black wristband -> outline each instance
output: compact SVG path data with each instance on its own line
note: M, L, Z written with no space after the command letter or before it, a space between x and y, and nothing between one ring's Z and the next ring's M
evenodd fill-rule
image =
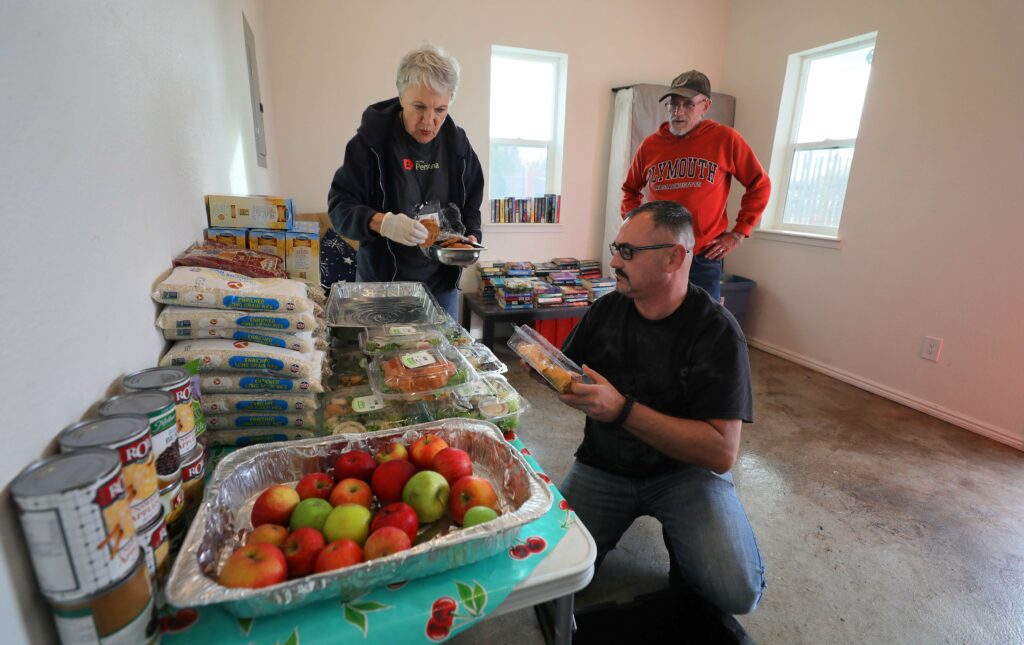
M626 395L624 404L619 414L612 423L613 426L617 428L622 426L625 423L629 416L635 403L635 399L631 395Z

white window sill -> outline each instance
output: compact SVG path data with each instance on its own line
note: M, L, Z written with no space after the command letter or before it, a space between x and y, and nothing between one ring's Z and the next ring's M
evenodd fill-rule
M756 239L760 239L786 243L835 249L842 249L845 240L831 236L789 231L762 229L754 230L752 236Z
M526 223L484 223L482 227L484 231L488 231L496 233L547 233L559 231L563 228L561 224Z

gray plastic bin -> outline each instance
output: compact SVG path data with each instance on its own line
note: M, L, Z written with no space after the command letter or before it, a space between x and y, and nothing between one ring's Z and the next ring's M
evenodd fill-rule
M723 304L733 315L742 328L743 326L751 292L758 285L754 280L733 274L723 274L720 281L721 296L724 300Z

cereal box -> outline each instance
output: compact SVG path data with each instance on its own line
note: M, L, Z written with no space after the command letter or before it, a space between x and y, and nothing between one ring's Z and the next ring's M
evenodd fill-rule
M240 247L244 249L247 248L246 229L211 227L205 230L206 239Z
M248 248L251 250L276 256L286 260L286 236L285 231L265 229L248 229Z
M318 233L302 233L288 231L286 235L286 269L292 278L314 285L320 285L320 237Z

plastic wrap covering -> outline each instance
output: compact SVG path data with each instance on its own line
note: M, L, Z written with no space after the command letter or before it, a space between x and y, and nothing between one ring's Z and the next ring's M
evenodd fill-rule
M543 376L548 383L557 391L561 393L570 392L572 382L592 383L591 379L584 374L581 368L534 330L526 325L514 326L513 334L508 341L508 346L533 369Z
M374 327L390 324L421 325L433 325L445 322L447 315L423 284L418 282L346 283L333 284L327 306L327 324L333 327Z
M339 389L334 392L323 395L324 421L325 429L328 434L343 434L362 433L393 429L434 420L434 417L423 402L386 399L375 394L368 385Z
M399 350L422 349L437 347L447 342L442 332L434 328L405 325L387 325L375 328L370 328L360 332L359 343L361 350L365 353L371 355Z
M458 351L462 354L473 368L480 374L504 374L508 369L506 365L498 359L491 349L480 343L475 343L471 345L463 345L458 347Z
M501 431L513 431L518 427L520 415L529 408L529 404L508 382L504 377L496 374L481 375L480 380L457 388L450 397L438 399L434 404L433 414L437 419L457 417L485 420L495 424Z
M477 380L476 372L453 346L446 343L439 347L420 350L406 350L376 355L368 366L370 383L375 392L386 398L391 397L412 399L446 393L465 383Z
M453 320L447 320L440 328L445 335L450 344L459 347L470 345L475 342L466 330Z
M551 491L513 446L504 441L494 426L485 422L455 419L408 427L389 432L324 438L243 448L223 458L206 487L203 503L186 537L164 592L169 603L181 607L220 604L237 617L252 617L278 613L319 601L345 601L368 591L395 582L410 580L454 569L497 554L513 546L521 527L547 513L552 503ZM463 530L440 520L436 536L405 551L341 569L308 576L259 589L229 589L215 582L220 568L236 547L241 546L251 529L249 518L255 498L270 485L298 481L306 472L327 471L342 451L356 448L375 453L394 439L409 444L427 432L437 434L452 446L468 451L474 463L474 473L489 480L499 496L499 518Z

